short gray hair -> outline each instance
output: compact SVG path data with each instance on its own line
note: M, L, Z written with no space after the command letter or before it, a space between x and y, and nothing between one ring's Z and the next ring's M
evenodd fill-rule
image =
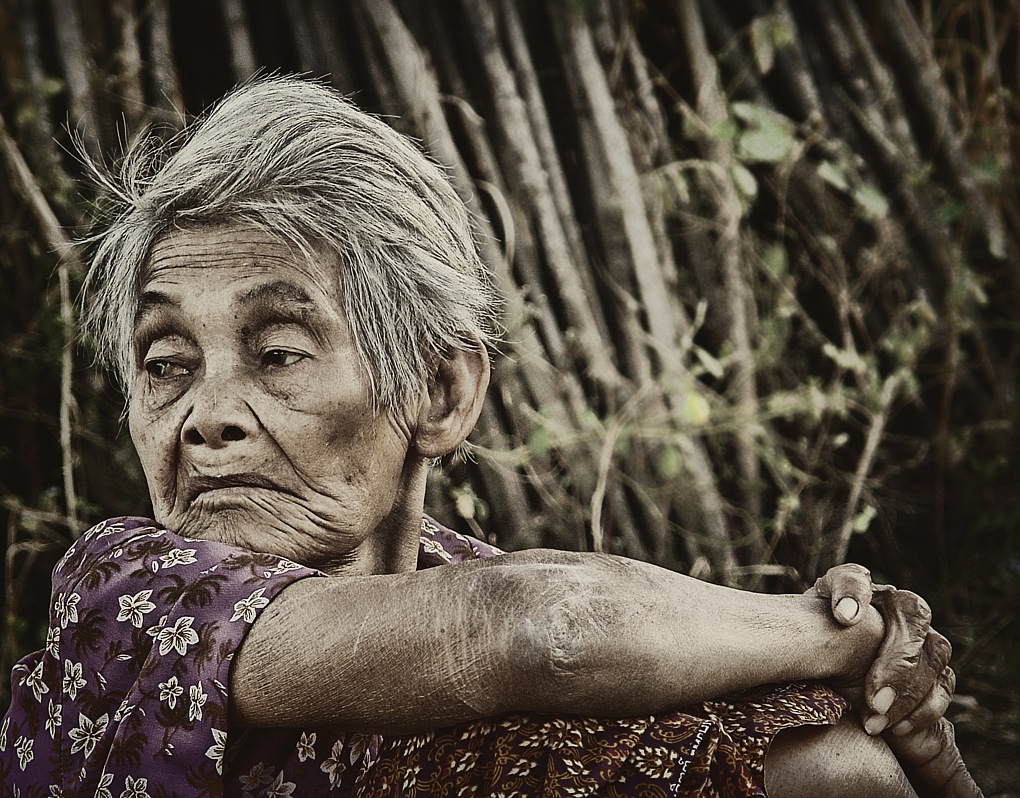
M409 400L424 384L436 354L493 342L497 304L489 278L475 245L469 214L441 168L383 121L362 111L326 85L295 78L274 76L252 82L233 90L200 119L164 145L151 137L132 147L113 174L99 167L94 172L107 196L109 225L89 239L94 249L82 296L83 333L95 344L100 362L112 368L126 394L134 371L133 330L140 288L153 244L178 226L235 223L251 224L304 251L336 255L340 297L362 362L369 374L375 407L394 408Z

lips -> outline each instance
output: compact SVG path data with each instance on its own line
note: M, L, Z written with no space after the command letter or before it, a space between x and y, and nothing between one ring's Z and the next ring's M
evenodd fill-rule
M269 478L257 473L237 473L220 476L195 476L188 479L186 485L186 492L188 503L192 502L203 493L220 489L242 487L261 488L286 492L282 487Z

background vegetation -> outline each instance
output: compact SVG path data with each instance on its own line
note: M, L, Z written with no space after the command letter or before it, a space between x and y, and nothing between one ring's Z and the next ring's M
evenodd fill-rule
M967 758L989 794L1018 795L1014 748L1020 741L1020 425L1020 292L1018 156L1020 6L1009 0L572 0L387 0L244 2L240 0L0 0L0 518L6 531L1 670L45 639L49 568L77 533L101 516L148 512L144 483L120 420L121 404L105 375L92 369L88 341L73 346L73 304L83 267L69 242L86 231L96 194L69 150L72 130L88 152L114 162L127 142L149 128L168 135L230 87L262 69L321 76L413 137L446 166L478 218L481 247L506 301L506 340L470 463L449 464L434 473L431 501L437 517L511 548L540 545L621 552L705 578L754 589L799 591L830 565L849 559L865 562L881 578L925 594L955 645L960 695L952 710Z

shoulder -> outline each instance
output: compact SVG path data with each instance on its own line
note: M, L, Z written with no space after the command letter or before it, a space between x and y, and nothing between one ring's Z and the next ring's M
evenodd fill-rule
M418 562L419 569L445 564L452 564L468 560L489 558L503 554L502 550L482 540L459 533L440 524L428 515L422 517Z

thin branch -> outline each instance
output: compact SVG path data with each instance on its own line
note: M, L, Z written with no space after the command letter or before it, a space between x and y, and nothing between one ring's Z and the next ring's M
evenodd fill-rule
M72 416L74 405L72 382L73 371L74 313L70 296L69 269L81 273L81 263L76 251L51 208L13 138L9 134L0 116L0 149L13 185L31 210L46 240L59 259L57 270L60 287L61 320L64 337L61 359L60 424L60 437L64 494L67 525L76 537L82 531L77 512L77 497L74 481L74 464Z

